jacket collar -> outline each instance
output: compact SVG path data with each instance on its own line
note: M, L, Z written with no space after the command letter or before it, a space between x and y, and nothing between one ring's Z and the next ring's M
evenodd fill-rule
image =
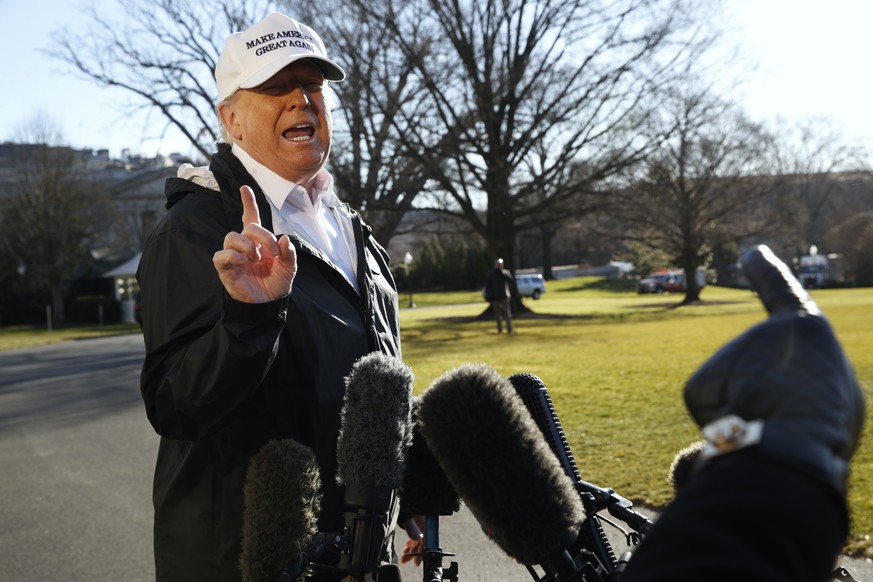
M241 186L246 185L250 186L254 192L262 224L268 230L273 231L272 214L270 204L261 188L237 157L233 155L230 144L218 144L218 150L212 157L210 169L221 187L221 195L228 224L232 230L242 231L242 204L239 193Z

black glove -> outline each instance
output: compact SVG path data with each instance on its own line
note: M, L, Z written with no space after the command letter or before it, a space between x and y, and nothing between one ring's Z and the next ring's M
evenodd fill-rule
M757 445L762 453L835 487L841 495L845 495L849 461L856 448L865 416L865 401L852 369L829 323L788 268L765 246L759 246L744 254L741 262L747 277L769 313L768 320L752 328L723 347L690 378L685 387L685 402L694 420L703 428L709 442L702 457L709 458L743 446Z

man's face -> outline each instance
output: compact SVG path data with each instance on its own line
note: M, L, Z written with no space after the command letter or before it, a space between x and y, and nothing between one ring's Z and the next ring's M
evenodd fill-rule
M240 89L229 102L220 105L219 112L234 141L256 160L287 180L304 186L326 163L330 151L332 135L332 118L325 105L323 92L324 80L321 71L310 62L303 60L290 64L261 85L251 89Z

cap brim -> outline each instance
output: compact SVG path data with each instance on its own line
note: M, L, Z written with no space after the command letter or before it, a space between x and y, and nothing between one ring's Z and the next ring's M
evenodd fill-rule
M239 88L253 88L265 82L287 66L300 60L308 60L320 69L325 79L331 81L342 81L345 77L345 73L337 64L330 60L323 57L308 54L306 55L290 55L286 59L282 59L272 62L248 78L247 80L240 84Z

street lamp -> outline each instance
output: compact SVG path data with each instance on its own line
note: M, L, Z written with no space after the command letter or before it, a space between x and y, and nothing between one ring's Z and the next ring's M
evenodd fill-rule
M413 289L411 273L411 266L414 260L412 255L410 252L406 252L403 261L406 267L407 282L409 286L409 301L408 308L416 308L413 300Z

